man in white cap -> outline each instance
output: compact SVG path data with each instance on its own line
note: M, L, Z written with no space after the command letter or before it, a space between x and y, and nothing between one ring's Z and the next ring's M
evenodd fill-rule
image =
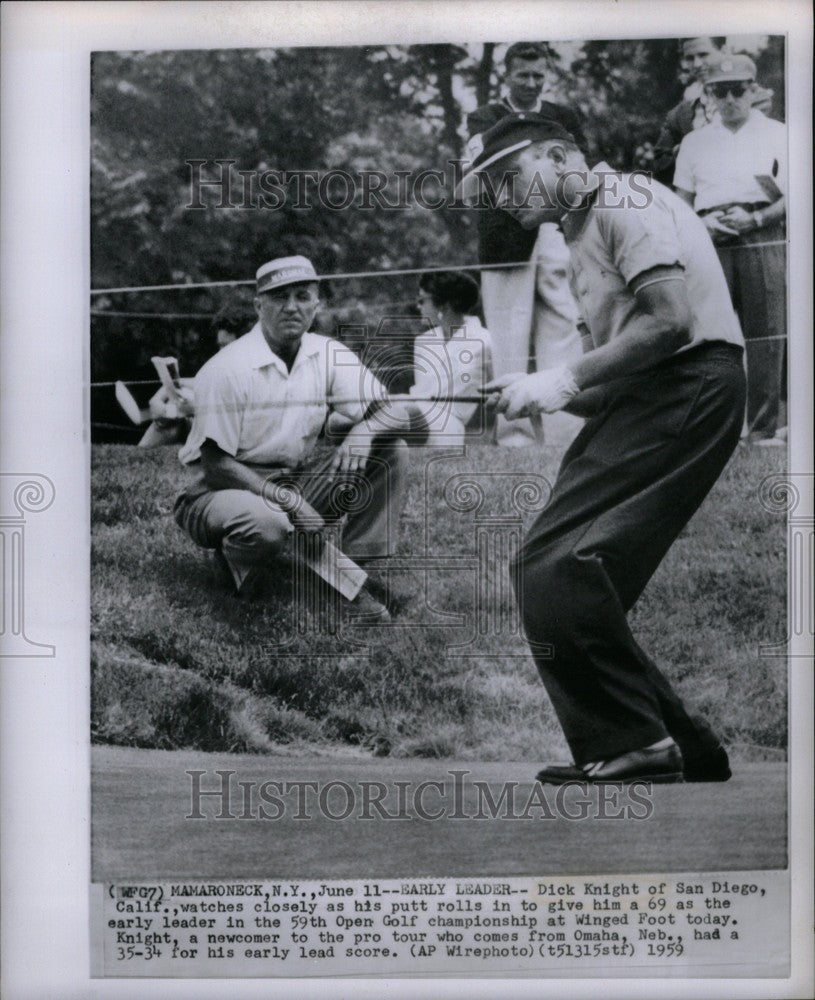
M768 118L754 106L756 66L747 55L727 55L706 79L705 87L719 114L705 127L688 134L682 141L677 158L674 183L677 192L701 216L719 250L720 259L745 338L748 385L747 428L750 440L759 445L785 445L778 432L784 352L786 340L786 264L785 245L787 132L783 123Z
M676 159L680 144L685 135L708 124L716 117L718 111L716 102L705 88L705 80L726 54L722 49L726 39L722 37L697 36L683 39L680 44L680 78L685 86L682 101L669 111L654 147L653 173L657 180L668 185L672 183ZM768 114L772 108L773 91L756 86L751 91L751 105Z
M398 433L408 425L407 413L387 400L386 390L345 345L309 331L318 307L318 276L308 258L297 256L274 259L257 269L254 305L259 319L251 331L223 349L202 367L195 379L195 419L188 439L180 454L181 462L199 469L196 480L176 499L175 520L199 546L215 549L228 568L239 592L255 569L290 555L290 541L296 527L318 539L326 521L346 516L342 543L345 554L369 571L369 579L356 601L381 620L387 618L388 588L375 569L394 550L405 483L406 447ZM344 435L328 463L313 469L315 446L322 427ZM342 509L348 486L364 501ZM345 483L346 490L331 489L334 482Z

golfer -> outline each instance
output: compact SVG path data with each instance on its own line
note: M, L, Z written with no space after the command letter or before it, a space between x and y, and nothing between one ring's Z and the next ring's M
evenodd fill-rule
M507 116L484 135L484 148L461 183L465 198L480 189L480 179L489 171L493 191L510 171L516 182L503 192L500 206L527 227L557 220L570 247L572 284L582 316L585 353L574 363L532 374L518 373L492 381L490 403L509 418L567 409L590 417L564 457L549 504L533 526L511 568L523 621L540 673L570 746L575 764L545 767L538 775L540 782L721 781L731 776L726 752L707 725L693 717L631 632L626 617L669 548L711 489L738 443L744 408L743 340L717 255L703 222L672 191L642 175L621 175L602 162L591 170L570 133L541 115L524 113Z

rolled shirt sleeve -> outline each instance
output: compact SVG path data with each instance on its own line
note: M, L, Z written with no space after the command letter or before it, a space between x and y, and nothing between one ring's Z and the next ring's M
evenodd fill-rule
M695 194L696 190L696 182L694 174L694 168L690 144L685 136L680 144L676 159L673 183L674 188L680 189Z
M598 220L613 262L628 285L640 274L656 267L683 266L682 253L679 236L674 219L667 207L658 200L652 199L649 204L637 209L609 209L598 213Z
M355 423L361 421L371 404L387 399L388 391L376 376L368 369L351 349L337 341L332 341L330 346L329 393L332 408Z
M180 460L187 465L200 459L200 450L205 440L210 439L223 451L233 457L237 456L240 444L242 413L245 403L233 378L227 373L205 365L196 377L194 383L195 411L193 424L187 441L179 453Z

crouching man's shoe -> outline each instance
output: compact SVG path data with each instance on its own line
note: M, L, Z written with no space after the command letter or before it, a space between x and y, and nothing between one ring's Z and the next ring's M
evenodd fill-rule
M246 570L239 584L236 579L235 574L221 548L217 547L213 553L213 568L216 585L239 599L253 600L262 595L265 579L263 567L259 565Z
M390 581L387 572L387 565L385 564L383 573L383 560L359 560L358 564L368 575L364 588L373 598L385 607L391 616L397 615L404 610L409 600L408 594L394 586Z
M366 583L360 590L356 597L350 601L345 601L346 614L349 624L362 627L384 625L392 619L387 607L372 594Z
M540 783L560 785L572 782L599 783L629 783L635 781L646 781L654 783L673 783L683 781L683 764L681 752L675 743L665 746L648 747L628 752L607 760L595 762L581 766L573 765L552 765L538 772L537 779Z

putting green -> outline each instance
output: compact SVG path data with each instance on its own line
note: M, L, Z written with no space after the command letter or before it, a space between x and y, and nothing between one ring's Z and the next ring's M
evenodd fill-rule
M529 798L537 791L534 763L488 763L417 759L381 760L239 755L97 747L93 748L93 879L97 881L170 877L363 878L713 871L782 868L786 865L786 764L759 763L736 766L730 783L653 786L645 806L627 791L571 788L558 799L555 789L545 789L545 800ZM275 786L267 786L265 801L259 789L264 782L332 782L345 782L324 795L322 813L318 790L302 785L284 794ZM200 819L185 818L194 812L193 792L196 779L201 791L229 789L229 799L211 795L198 798ZM500 802L503 784L514 781L512 806ZM446 808L445 819L422 819L418 809L431 815ZM276 797L286 808L281 818L269 818L281 809L270 800ZM234 772L222 786L217 770ZM351 806L349 819L328 818L341 815ZM296 819L297 809L313 818ZM206 772L194 779L187 771ZM370 783L384 783L384 793Z

